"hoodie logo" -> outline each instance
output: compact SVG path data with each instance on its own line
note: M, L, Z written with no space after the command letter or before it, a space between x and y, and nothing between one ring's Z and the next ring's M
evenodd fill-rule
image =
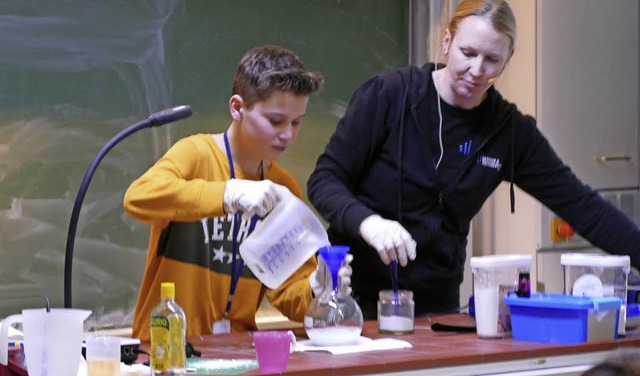
M502 165L501 161L497 158L495 158L487 156L481 154L480 156L479 154L477 161L477 165L481 165L481 166L497 170L498 171L501 169Z
M470 141L464 142L465 143L459 145L459 152L465 156L467 156L469 155L471 150L472 140L468 140Z

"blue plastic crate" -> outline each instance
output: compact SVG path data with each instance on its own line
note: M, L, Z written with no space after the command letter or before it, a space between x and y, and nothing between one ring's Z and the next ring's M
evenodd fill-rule
M617 329L621 300L616 297L605 297L599 298L575 296L556 294L532 293L529 298L521 298L513 294L506 297L504 301L510 308L512 334L513 340L567 344L611 340L617 338Z

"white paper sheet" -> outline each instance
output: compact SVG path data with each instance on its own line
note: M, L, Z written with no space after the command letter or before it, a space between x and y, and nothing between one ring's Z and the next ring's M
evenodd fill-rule
M392 349L408 348L413 347L409 342L392 338L382 338L373 340L373 339L361 336L356 344L352 345L332 346L317 346L311 343L311 340L307 340L297 341L295 347L295 351L299 352L306 351L325 351L334 354L343 354Z

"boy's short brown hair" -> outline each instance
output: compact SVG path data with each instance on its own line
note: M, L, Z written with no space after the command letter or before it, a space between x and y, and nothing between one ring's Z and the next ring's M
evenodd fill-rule
M249 50L239 62L233 83L232 95L241 95L247 108L251 108L256 102L267 100L274 91L286 91L298 95L310 96L320 90L324 80L320 73L309 71L298 57L290 50L274 45L265 45Z

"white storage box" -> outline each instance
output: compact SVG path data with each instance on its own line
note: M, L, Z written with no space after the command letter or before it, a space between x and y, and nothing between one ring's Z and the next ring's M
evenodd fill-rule
M628 275L630 269L630 256L621 256L578 253L566 253L561 255L561 263L564 274L564 293L568 295L594 297L618 297L621 301L620 317L618 329L619 334L625 334L627 289Z

